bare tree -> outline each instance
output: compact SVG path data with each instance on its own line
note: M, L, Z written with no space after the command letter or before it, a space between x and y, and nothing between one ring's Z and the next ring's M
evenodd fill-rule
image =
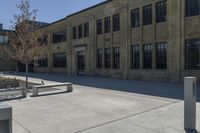
M44 33L39 24L36 20L37 15L36 14L37 10L31 10L30 12L30 2L27 0L22 0L20 4L16 6L20 11L20 15L14 15L14 19L15 20L11 21L12 25L11 27L12 31L9 35L9 45L5 47L5 50L8 54L10 56L14 59L26 65L26 90L24 91L27 91L28 83L28 74L29 64L33 62L39 58L43 55L44 49L42 48L44 44Z

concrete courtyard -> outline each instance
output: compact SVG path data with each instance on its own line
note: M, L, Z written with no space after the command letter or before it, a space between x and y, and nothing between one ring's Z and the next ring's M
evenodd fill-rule
M63 75L41 74L30 74L29 82L40 83L42 79L46 84L57 83L70 82L74 83L74 92L52 95L43 96L34 98L30 97L29 98L3 102L10 105L13 107L13 133L189 133L184 130L183 123L183 85L159 82L141 81L132 81L113 79L86 77L68 77ZM197 118L197 130L200 131L200 90L198 86ZM23 73L15 75L8 75L8 77L16 77L19 79L24 79Z

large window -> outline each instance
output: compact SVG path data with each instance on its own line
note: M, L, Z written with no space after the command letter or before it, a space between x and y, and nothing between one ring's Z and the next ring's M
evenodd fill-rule
M120 29L120 15L118 13L117 15L113 15L113 29L114 33L115 31L119 31Z
M143 9L143 25L147 25L152 24L152 5L150 4L151 5L144 6Z
M97 32L98 36L100 34L102 34L102 30L103 24L102 26L103 22L102 24L102 19L98 19L100 20L97 20Z
M195 16L196 15L200 15L200 0L186 0L185 4L186 2L186 7L185 5L186 9L186 17Z
M77 27L75 25L72 29L73 39L76 39L77 37Z
M186 69L192 69L190 70L200 69L200 39L192 39L190 40L186 40L185 43L186 43L185 46L185 57Z
M111 26L110 17L106 17L104 21L105 25L105 33L109 33L110 31Z
M48 67L48 57L43 58L45 59L39 59L38 62L38 67Z
M111 48L105 48L105 68L110 68L111 66Z
M120 48L113 48L113 68L115 69L119 69L120 67Z
M167 43L157 43L156 46L156 55L157 65L157 69L167 69Z
M135 45L131 47L131 68L134 69L139 69L140 67L140 46L139 45Z
M57 43L66 41L66 30L62 30L64 31L58 31L60 32L53 33L53 43Z
M144 65L143 68L146 69L152 69L152 44L146 44L145 43L144 47L143 51L144 49L143 55L144 53L144 59L143 62L144 60L143 65Z
M57 54L53 54L53 66L56 67L66 67L66 63L67 65L66 60L66 53L55 53Z
M78 38L82 38L83 34L83 30L82 25L79 25L78 28Z
M140 25L140 11L138 7L137 9L133 9L131 12L131 26L134 27L139 27Z
M165 0L161 1L157 3L156 4L156 22L159 22L157 23L161 22L165 22L167 18L167 2L168 1Z
M97 68L102 68L103 63L102 65L103 56L102 58L103 54L102 49L97 49Z
M0 44L8 44L8 36L4 35L0 35Z
M84 37L89 37L89 23L85 23L84 26Z

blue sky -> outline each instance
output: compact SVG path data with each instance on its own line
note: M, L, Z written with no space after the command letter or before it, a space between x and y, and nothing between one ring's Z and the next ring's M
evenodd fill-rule
M48 22L50 23L60 19L63 18L68 15L86 8L91 6L102 2L106 0L29 0L31 4L31 8L34 9L38 9L38 11L37 16L38 14L37 20L39 21ZM18 9L16 8L16 4L19 4L21 0L0 0L0 23L4 23L3 24L4 29L9 29L10 27L10 20L13 20L13 15L19 13Z

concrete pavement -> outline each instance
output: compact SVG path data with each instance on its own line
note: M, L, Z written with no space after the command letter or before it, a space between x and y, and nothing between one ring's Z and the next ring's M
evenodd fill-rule
M17 100L5 102L13 107L13 113L14 133L185 133L183 126L183 100L182 102L183 94L182 85L176 84L163 83L143 81L127 81L115 79L96 78L84 77L67 77L63 75L39 74L32 74L29 80L35 83L40 83L42 78L46 83L65 82L73 82L75 85L74 92L62 94ZM197 103L197 128L200 132L200 103ZM23 74L19 74L17 78L23 79ZM9 77L13 77L10 74Z

